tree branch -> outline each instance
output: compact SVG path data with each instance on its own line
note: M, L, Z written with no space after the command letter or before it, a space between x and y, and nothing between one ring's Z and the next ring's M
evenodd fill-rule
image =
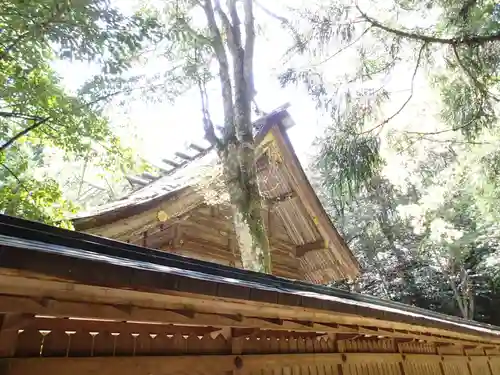
M219 29L216 22L213 8L210 0L205 0L203 8L204 9L208 24L213 39L211 44L216 56L219 66L219 75L221 84L223 103L225 127L226 128L225 141L235 138L233 123L234 125L234 116L233 97L231 81L229 73L229 65L227 56Z
M24 119L31 120L37 120L31 125L17 133L3 144L0 147L0 152L4 151L19 139L27 134L32 131L36 129L50 120L53 119L53 116L41 117L35 116L29 117L29 116ZM133 91L137 89L141 89L145 87L138 87L136 88L116 91L99 97L89 102L83 104L78 108L83 108L111 98L112 97L124 93L128 93ZM6 117L20 117L18 116L3 116ZM157 85L162 87L163 85ZM6 111L2 113L7 113ZM2 116L1 112L0 116Z
M241 23L236 7L236 0L228 0L227 5L229 10L229 14L231 18L232 24L228 23L228 25L233 37L235 52L242 48L242 40L240 26L241 28ZM225 16L224 11L223 13L219 7L220 14ZM227 15L225 18L227 19Z
M388 26L373 18L364 13L358 5L355 6L364 20L372 25L372 26L393 34L403 38L419 41L429 44L433 43L453 45L466 45L483 44L495 41L500 41L500 33L488 35L467 35L450 38L445 38L435 37L430 35L420 34L399 29Z
M16 112L8 112L0 111L0 117L11 118L16 118L28 120L41 120L42 118L38 116L27 115L22 113Z
M227 20L227 17L222 10L218 6L218 11L225 25L227 32L232 36L232 40L228 40L233 62L233 75L235 90L234 105L235 103L235 122L232 127L236 129L237 138L241 141L250 141L253 136L251 125L251 98L249 88L250 78L252 71L247 69L252 69L253 43L253 35L246 35L247 42L251 44L251 53L247 58L247 51L243 49L241 31L241 23L236 6L236 0L227 0L227 4L232 23ZM253 25L253 14L247 14L248 7L247 0L244 0L245 14L245 28L253 28L248 25L248 17L250 17ZM249 59L250 63L250 67L245 66Z
M31 125L16 134L0 146L0 153L9 147L19 139L37 128L45 123L51 119L51 117L47 117L35 122Z
M244 0L245 24L245 36L246 38L245 43L244 66L245 79L247 86L247 94L252 101L256 92L254 83L253 72L253 60L254 56L255 36L255 28L253 10L253 0Z
M457 47L456 45L452 45L452 49L456 59L458 63L461 68L470 79L476 88L486 97L490 97L496 101L500 100L488 90L484 83L480 82L479 80L470 69L468 69L462 61L458 52Z
M473 123L481 116L476 114L476 116L471 120L465 124L462 125L458 127L446 129L438 131L430 132L425 132L409 131L405 131L406 134L411 134L422 135L426 136L427 135L437 135L449 132L453 132L459 130L464 129L473 124Z
M221 20L227 39L229 49L232 55L237 53L238 46L241 46L241 36L239 30L239 25L232 25L229 19L222 9L220 5L220 0L215 0L215 5L213 9L217 14ZM227 5L231 8L232 7L231 3L234 3L234 7L235 5L234 0L229 0ZM235 14L239 24L239 19L237 17L237 13Z
M424 43L421 47L418 55L414 71L412 77L411 82L410 93L407 99L397 111L383 121L377 125L369 129L358 134L358 135L362 135L373 131L378 128L382 127L393 119L400 114L413 97L414 89L414 81L420 65L422 56L424 51L427 46L427 43Z
M44 22L39 25L36 24L32 25L34 30L29 29L23 33L17 36L17 38L8 45L3 47L5 48L0 52L0 60L5 59L14 47L15 47L22 41L32 34L32 32L38 28L43 32L47 31L48 27L51 23L55 23L69 8L63 6L57 5L50 19Z
M426 132L411 138L415 140L412 144L412 145L417 142L423 140L429 141L430 142L439 143L461 145L490 145L495 144L492 142L483 141L485 142L468 141L464 141L452 139L439 139L431 138L426 136ZM404 132L407 133L409 132Z
M252 2L265 13L272 18L273 18L277 20L282 23L281 24L289 29L296 39L296 40L300 40L300 36L297 31L292 25L290 21L288 19L273 12L267 8L258 1L255 0Z
M2 167L10 174L14 177L21 187L23 187L28 193L29 191L29 190L25 188L22 182L18 176L7 166L5 164L1 163Z
M342 47L331 55L318 63L311 65L314 67L316 67L325 63L336 57L338 55L347 49L351 47L363 38L363 36L373 27L371 26L370 26L364 30L359 37L358 37L352 41L348 44Z

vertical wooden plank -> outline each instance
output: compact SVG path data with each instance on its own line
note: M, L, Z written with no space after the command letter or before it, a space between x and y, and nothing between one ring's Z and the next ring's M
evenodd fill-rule
M473 375L491 375L494 373L492 373L488 363L488 358L486 357L471 357L470 360L470 364L469 362L471 373Z
M279 353L283 353L283 354L291 352L290 351L290 338L288 337L282 337L279 342Z
M297 365L293 365L291 371L291 375L309 375L307 374L303 374L302 367L302 366Z
M178 354L182 354L187 352L187 336L181 334L175 333L172 338L171 343L172 352Z
M67 335L61 330L52 330L49 335L45 335L43 357L50 357L57 356L61 357L66 356L67 347L68 343Z
M313 352L316 353L321 353L322 351L321 345L321 341L324 339L320 337L318 338L312 338L313 346Z
M306 343L303 337L297 337L297 352L300 353L306 353Z
M271 353L276 354L280 352L280 341L283 340L284 340L284 338L276 337L270 337L269 344L269 353Z
M305 345L305 352L308 353L312 353L314 352L314 348L313 341L315 339L310 338L306 338L304 339Z
M257 354L262 352L262 345L263 339L260 337L249 337L251 338L247 341L248 347L249 347L248 352L253 354Z
M320 363L319 362L316 366L316 371L317 375L327 375L326 373L324 364Z
M200 353L201 349L202 349L200 339L195 334L191 334L185 339L186 341L186 353L188 353L195 354Z
M35 357L39 356L40 349L41 335L36 329L27 329L22 332L18 335L17 349L15 353L16 357Z
M99 332L99 334L94 340L94 356L109 356L113 355L113 349L114 339L110 332L105 330L103 330ZM70 351L71 353L71 346Z
M116 355L128 356L132 356L136 354L137 348L137 344L136 340L135 335L128 332L122 332L118 337L118 341L119 345L117 345L117 348Z
M20 328L22 328L25 321L32 318L32 316L27 316L23 314L2 314L0 317L0 357L14 357L16 349L19 333Z
M167 335L163 334L150 334L150 354L153 355L159 355L166 354L166 348L168 345L168 339Z
M272 345L271 341L271 337L267 336L263 336L260 341L261 347L261 353L266 353L266 354L271 352Z

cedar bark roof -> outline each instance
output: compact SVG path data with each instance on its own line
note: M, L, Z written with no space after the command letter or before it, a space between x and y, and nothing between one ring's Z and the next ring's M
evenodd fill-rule
M272 148L278 153L279 162L271 162L270 152L257 160L259 186L263 199L268 202L278 202L273 210L284 224L291 244L299 249L296 255L299 260L301 273L306 280L320 285L336 280L355 277L359 271L359 264L329 218L308 180L291 144L286 131L293 123L286 105L275 110L254 123L256 144L260 150ZM200 175L208 175L208 168L213 168L218 159L216 152L212 149L198 150L197 156L190 156L183 153L174 167L163 176L147 184L123 199L96 208L90 212L83 213L72 219L76 229L115 239L124 240L147 230L156 231L158 226L157 212L168 212L168 220L182 217L205 202L199 187Z
M93 208L89 211L80 213L72 218L76 225L82 228L92 227L95 222L99 223L108 221L107 219L115 218L122 213L126 216L128 211L134 212L133 208L137 206L145 205L149 202L158 199L166 198L196 183L199 178L200 170L206 167L212 166L217 160L217 155L215 151L212 147L206 148L195 147L196 154L188 156L187 152L176 154L183 154L183 157L178 157L177 160L163 160L171 166L169 170L164 170L163 175L158 178L147 181L140 176L132 178L141 187L124 198L101 206ZM254 122L255 136L256 143L260 143L273 125L283 121L284 118L291 119L287 111L289 105L285 104ZM292 127L295 124L291 123L286 128Z
M76 283L138 291L170 290L174 292L194 293L212 298L230 298L275 305L299 307L329 314L346 314L355 315L372 321L398 322L436 329L441 329L471 335L486 342L500 342L500 328L491 325L470 321L399 303L322 286L301 282L191 259L77 232L69 231L0 214L0 269L26 272L29 276L39 274L57 280L71 280Z

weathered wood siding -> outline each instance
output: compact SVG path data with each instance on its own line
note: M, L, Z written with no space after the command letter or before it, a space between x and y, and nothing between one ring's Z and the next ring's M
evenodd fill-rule
M141 235L122 239L129 242L139 245L162 250L193 258L241 268L240 253L229 210L225 208L203 206L191 212L181 219L170 223L159 224L156 230L146 232ZM303 276L299 269L299 260L295 255L296 246L291 242L281 218L276 213L265 210L263 212L266 228L270 236L273 270L274 275L303 280Z

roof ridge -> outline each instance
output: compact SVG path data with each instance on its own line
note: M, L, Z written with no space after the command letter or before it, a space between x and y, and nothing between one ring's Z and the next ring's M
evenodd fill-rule
M162 158L161 161L165 164L169 165L173 168L166 169L161 166L153 165L162 172L158 175L154 175L148 172L144 172L139 175L126 175L125 177L132 186L136 185L138 188L133 190L130 194L138 191L156 181L162 178L173 174L183 167L194 161L199 159L207 154L214 149L213 145L206 147L200 146L197 142L189 141L189 145L182 150L174 152L174 158L183 159L178 162L169 158ZM285 111L291 106L288 102L271 111L266 113L252 123L254 129L256 133L263 131L269 119ZM193 155L186 153L189 149L197 151L197 153Z

